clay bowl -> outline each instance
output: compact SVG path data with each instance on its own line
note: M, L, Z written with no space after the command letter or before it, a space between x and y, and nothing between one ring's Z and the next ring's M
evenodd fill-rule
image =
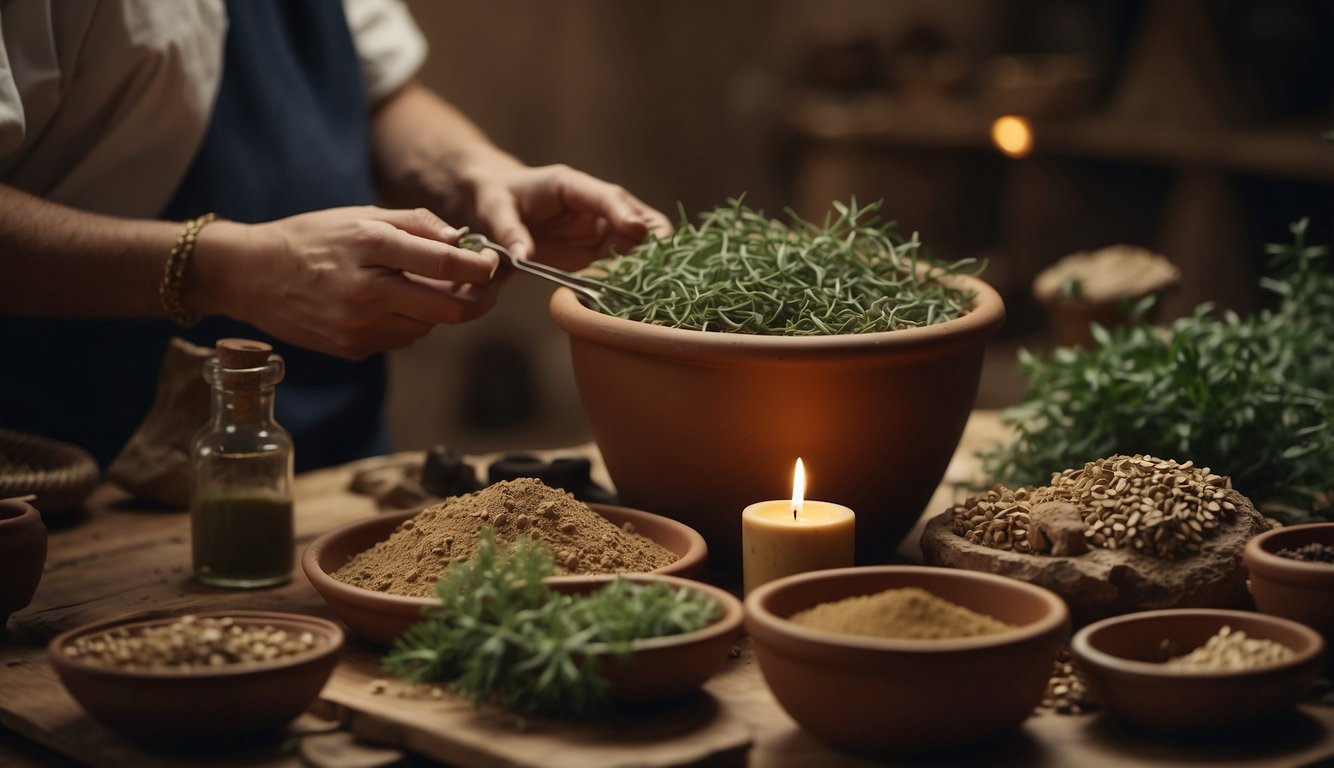
M743 608L741 601L722 589L693 580L653 573L625 575L621 577L640 583L664 582L677 589L686 589L715 598L722 611L720 618L708 627L688 633L633 641L631 658L623 661L608 655L601 659L601 669L611 684L612 695L616 701L629 704L657 702L682 697L695 691L725 663L732 647L742 636ZM547 581L553 589L564 594L588 594L617 578L614 574L583 577L555 577Z
M1080 630L1072 639L1072 651L1092 693L1110 713L1129 724L1156 731L1206 731L1227 729L1291 709L1311 690L1321 666L1324 644L1319 634L1299 623L1258 613L1213 609L1171 609L1123 615L1099 621ZM1290 660L1260 668L1236 671L1185 671L1166 668L1162 663L1172 656L1184 654L1202 645L1225 625L1257 638L1266 638L1290 647L1296 655Z
M1334 523L1316 523L1272 529L1249 540L1243 551L1243 561L1249 573L1250 589L1257 607L1261 612L1301 622L1322 634L1327 646L1334 647L1334 564L1305 562L1276 555L1277 551L1314 543L1334 546Z
M113 669L66 656L62 649L78 637L102 633L113 628L131 630L173 622L176 617L108 621L82 626L57 635L47 646L47 656L67 689L90 715L117 732L135 739L158 741L226 740L278 730L304 711L319 694L337 662L344 639L343 631L331 621L297 614L253 611L219 611L194 614L200 617L232 617L241 625L269 625L288 632L311 632L326 639L325 643L304 653L271 662L226 666L214 671L152 671Z
M47 551L47 530L38 511L26 502L12 501L0 501L0 632L2 632L10 614L27 606L34 595L42 574Z
M783 708L806 730L836 748L873 756L955 750L1018 727L1040 702L1058 650L1069 634L1069 614L1061 599L1046 589L1004 577L970 571L916 566L878 566L820 571L786 577L761 586L746 597L746 623L764 679ZM946 640L903 640L841 634L794 625L786 617L819 604L901 587L919 587L949 601L1016 625L1014 630L989 636Z
M393 595L359 588L334 579L331 575L357 554L388 537L400 523L414 516L418 510L372 517L351 523L323 534L310 544L302 555L301 564L307 578L338 617L357 634L378 645L389 646L396 637L419 620L423 609L436 604L434 598ZM703 567L708 551L703 538L696 532L681 523L642 511L623 507L593 503L590 508L617 526L632 522L638 532L678 555L677 561L652 572L688 578Z
M675 329L613 317L583 306L569 289L556 290L550 304L551 317L569 336L572 361L581 401L605 464L622 502L685 522L702 533L710 548L712 568L739 573L741 552L739 516L744 507L758 500L788 498L794 458L803 457L809 473L808 497L843 504L858 513L858 562L881 562L914 525L947 468L975 400L985 343L1003 323L1004 309L999 293L978 279L957 276L955 283L977 294L972 312L960 318L926 327L879 333L799 337L762 336Z

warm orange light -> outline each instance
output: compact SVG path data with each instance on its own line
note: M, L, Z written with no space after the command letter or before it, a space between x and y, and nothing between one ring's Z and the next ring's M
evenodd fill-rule
M803 461L799 457L795 464L793 480L792 511L794 520L798 518L804 503L805 488L806 482Z
M1021 117L1010 115L998 117L992 124L991 135L993 142L1001 152L1011 157L1023 157L1029 154L1033 145L1033 137L1031 128L1027 120Z

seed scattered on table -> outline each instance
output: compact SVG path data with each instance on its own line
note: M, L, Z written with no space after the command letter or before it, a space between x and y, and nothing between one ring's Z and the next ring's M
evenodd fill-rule
M1039 707L1063 715L1079 715L1098 709L1099 705L1088 689L1074 664L1069 650L1063 648L1057 655Z
M254 664L274 661L304 653L327 642L323 636L308 632L292 633L270 625L240 624L231 617L199 617L187 615L169 623L136 629L120 628L78 638L61 649L66 656L96 665L131 670L200 671L237 664Z
M1292 658L1295 653L1288 647L1270 639L1249 637L1244 632L1225 625L1203 645L1186 654L1168 659L1165 663L1167 667L1178 670L1203 672L1241 670L1270 665Z

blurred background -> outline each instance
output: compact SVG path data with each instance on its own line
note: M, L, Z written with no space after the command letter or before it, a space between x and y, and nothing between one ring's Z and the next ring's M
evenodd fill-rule
M1031 288L1035 275L1067 254L1126 242L1162 253L1180 269L1181 281L1162 303L1160 319L1168 321L1204 301L1245 312L1266 300L1256 283L1266 267L1265 243L1288 241L1291 221L1311 219L1309 242L1334 242L1334 142L1321 140L1334 126L1334 6L1331 0L1160 0L1151 3L1104 0L635 0L409 0L432 48L421 78L468 113L497 143L530 164L564 163L620 184L677 220L740 196L775 217L788 207L807 218L821 218L834 200L885 200L883 213L944 258L986 258L984 278L1004 294L1007 326L990 348L978 405L997 408L1018 401L1025 383L1014 367L1018 348L1049 349L1052 332ZM589 440L573 382L564 335L547 318L548 285L515 275L492 314L467 326L443 328L391 358L391 421L400 450L444 444L469 452L569 445ZM997 117L1020 116L997 135Z

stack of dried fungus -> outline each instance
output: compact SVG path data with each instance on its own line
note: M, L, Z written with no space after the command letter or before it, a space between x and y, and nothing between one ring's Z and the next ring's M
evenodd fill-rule
M525 535L548 543L555 558L557 575L648 572L676 561L676 554L634 531L629 524L622 530L567 493L529 477L498 483L480 491L450 498L401 523L389 538L360 553L333 574L336 579L357 587L406 596L431 596L439 576L451 562L470 559L476 552L482 527L493 528L498 546Z

